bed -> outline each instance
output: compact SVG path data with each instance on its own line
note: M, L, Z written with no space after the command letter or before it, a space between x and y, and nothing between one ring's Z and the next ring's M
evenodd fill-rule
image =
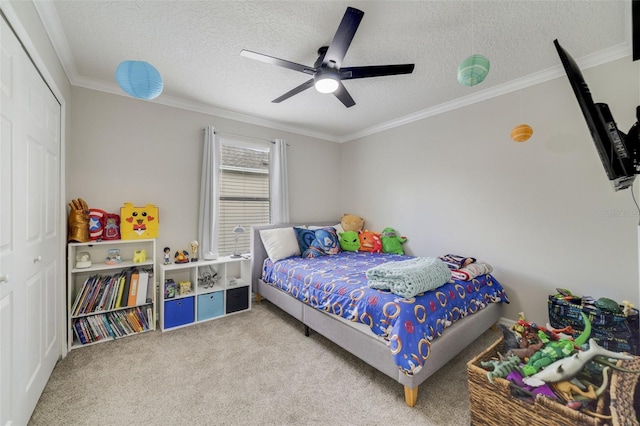
M490 274L468 281L457 281L430 292L418 295L408 303L397 303L399 296L385 291L371 289L361 282L366 279L363 270L355 272L352 267L355 257L365 260L364 253L341 253L316 259L304 259L297 256L271 263L260 234L261 230L296 227L300 224L253 225L251 235L251 260L252 288L258 304L264 298L304 324L307 336L310 329L322 335L404 386L405 402L410 407L416 406L418 386L499 320L503 303L509 301L501 286ZM480 295L466 298L466 302L440 318L424 329L414 330L412 325L401 320L392 325L384 320L397 315L385 311L383 319L373 319L364 311L371 300L385 306L409 305L416 317L427 318L427 311L439 309L438 299L449 293L452 299L461 299L479 288L484 292ZM318 273L307 275L308 261L315 261L324 272L337 269L355 274L336 282L311 283L315 276L341 276L343 273ZM370 263L365 268L398 259L391 254L367 253L366 261ZM327 301L328 288L337 289L334 293L358 294L349 302ZM408 330L417 337L413 345L404 340ZM397 337L399 328L405 333L401 339ZM354 303L354 299L361 299L363 304ZM334 226L325 222L318 226ZM402 353L405 346L413 348ZM326 266L335 261L335 266ZM295 286L297 280L302 287Z

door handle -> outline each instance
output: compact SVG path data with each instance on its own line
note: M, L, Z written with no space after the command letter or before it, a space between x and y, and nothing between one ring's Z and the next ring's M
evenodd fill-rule
M4 282L8 282L9 280L9 276L7 275L0 275L0 283Z
M39 256L34 257L33 262L36 263L40 262L42 259L42 257L38 255Z

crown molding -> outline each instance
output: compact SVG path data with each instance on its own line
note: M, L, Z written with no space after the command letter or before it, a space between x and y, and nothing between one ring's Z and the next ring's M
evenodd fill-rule
M516 91L560 77L565 74L562 66L558 65L497 86L482 90L470 95L447 102L343 136L339 137L298 127L284 125L283 123L183 99L166 95L162 95L150 102L196 112L218 116L224 118L334 142L343 143L395 128ZM127 96L117 84L89 78L79 75L69 46L53 3L49 1L33 1L37 10L71 84L71 85L105 92L122 96ZM631 22L626 27L627 41L616 46L576 60L583 70L631 55Z
M562 65L558 65L497 86L492 87L461 98L446 102L400 118L386 122L340 138L338 142L343 143L391 129L477 103L561 77L566 75ZM631 55L631 45L625 42L611 48L580 58L577 62L582 70L590 68Z

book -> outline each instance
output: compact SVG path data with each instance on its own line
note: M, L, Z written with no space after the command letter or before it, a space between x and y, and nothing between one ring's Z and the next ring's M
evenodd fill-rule
M118 294L114 308L119 309L121 306L123 294L125 287L126 275L126 271L124 271L120 274L119 281Z
M82 344L86 344L87 340L82 329L80 324L78 320L73 323L73 329L78 341Z
M121 301L121 305L118 307L124 307L128 306L128 297L129 293L131 276L133 272L133 268L132 268L125 270L125 285L123 291L123 295Z
M175 297L176 293L176 284L174 280L170 278L171 279L166 279L164 285L164 298L167 299L172 299Z
M139 281L139 273L137 269L132 272L128 297L127 306L135 306L137 303L137 293Z
M88 287L86 295L83 299L77 311L76 315L84 314L88 312L88 306L90 302L94 296L94 294L97 290L97 284L98 276L94 275L87 279L86 283Z
M145 303L152 303L153 301L153 292L155 291L155 287L154 274L153 269L152 269L147 270L148 274L149 274L148 278L147 291Z
M80 311L82 305L87 295L90 291L91 286L90 285L90 278L85 280L82 287L81 291L77 294L76 299L73 306L71 311L73 315L78 315Z
M104 311L106 308L107 302L110 296L114 280L112 276L102 278L105 283L104 290L95 310L98 311Z
M149 275L146 270L139 270L139 276L137 292L136 301L136 305L142 305L146 303L147 288L148 284Z

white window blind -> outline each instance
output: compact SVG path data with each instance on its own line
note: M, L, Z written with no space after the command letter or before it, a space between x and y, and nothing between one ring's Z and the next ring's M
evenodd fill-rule
M238 253L248 253L250 249L250 229L251 225L270 222L269 164L269 151L221 144L220 171L219 229L218 251L222 255L232 254L236 249L236 235L232 231L237 224L244 227L246 232L239 237L237 249Z

